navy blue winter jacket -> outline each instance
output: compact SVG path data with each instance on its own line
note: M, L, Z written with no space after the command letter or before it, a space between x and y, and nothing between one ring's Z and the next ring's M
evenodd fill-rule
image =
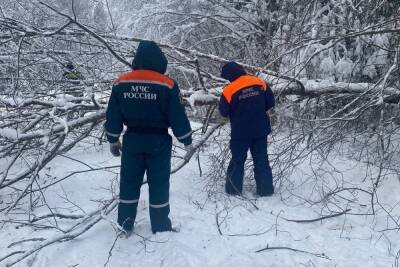
M238 65L230 63L223 67L222 77L231 80L231 83L224 88L223 93L220 99L219 108L221 115L230 118L231 126L231 139L249 139L266 137L271 131L270 119L267 113L268 110L275 106L275 100L273 92L265 82L259 78L254 76L246 75L244 71L240 72L237 71ZM233 66L235 70L230 72L226 70ZM232 73L237 75L232 75Z
M180 92L177 83L164 74L167 68L167 59L155 42L145 41L139 44L133 63L134 70L125 73L115 80L113 86L107 109L105 127L108 141L112 143L117 141L123 129L123 125L126 125L128 129L133 129L137 132L141 133L167 133L167 128L171 127L174 134L179 141L186 145L192 144L192 130L184 108L180 101Z

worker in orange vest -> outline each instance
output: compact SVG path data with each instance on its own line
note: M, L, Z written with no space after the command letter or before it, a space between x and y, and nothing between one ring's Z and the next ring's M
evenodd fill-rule
M273 194L274 190L272 172L268 159L267 148L267 137L271 132L270 120L267 111L275 106L275 99L272 91L266 82L256 76L248 75L242 66L235 62L229 62L222 67L221 77L231 82L224 88L223 93L220 99L219 108L220 112L223 117L229 117L231 125L231 135L230 146L232 157L227 172L227 177L225 189L227 194L234 195L240 195L242 191L244 171L244 165L247 158L248 149L250 150L254 164L254 174L256 182L256 193L260 196L269 196Z
M149 207L152 233L177 230L172 227L169 216L170 210L169 197L172 139L167 128L171 128L174 135L185 147L188 152L193 150L192 143L192 130L184 107L180 101L180 92L177 82L165 75L168 63L164 53L156 43L151 41L141 41L138 46L132 66L133 70L126 72L114 81L110 99L107 107L105 128L111 152L114 156L121 156L120 191L118 211L118 223L128 235L133 231L140 196L140 192L145 172L149 188ZM125 124L126 129L121 145L120 138Z

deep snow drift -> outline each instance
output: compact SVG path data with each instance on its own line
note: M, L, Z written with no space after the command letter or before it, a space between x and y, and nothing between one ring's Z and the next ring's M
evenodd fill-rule
M148 211L148 201L147 186L143 185L134 234L128 239L122 238L116 239L115 225L116 215L115 210L95 226L76 239L68 242L53 244L21 262L16 266L104 266L108 260L108 266L138 266L142 267L165 266L183 267L226 266L367 266L395 266L396 254L400 247L400 234L396 231L386 230L391 224L386 213L380 207L376 216L344 215L311 223L302 223L290 222L284 219L312 219L320 217L320 205L310 205L300 200L300 196L308 196L312 194L312 185L308 183L306 178L311 172L310 164L305 164L291 177L287 178L294 183L277 188L278 193L268 198L256 198L253 187L245 186L245 198L226 196L220 187L220 193L210 196L206 190L207 176L200 177L196 160L192 160L189 164L171 178L171 217L174 224L180 227L180 233L164 233L153 235L150 230ZM111 191L117 192L118 184L118 168L105 171L90 172L74 175L45 192L48 205L60 213L71 214L81 214L88 213L100 206L100 202L112 198ZM74 170L84 169L82 162L94 168L118 165L120 160L109 155L107 146L95 146L86 144L82 144L67 156L80 160L78 162L61 156L51 163L46 171L49 176L63 177ZM0 235L0 257L17 250L39 244L41 241L31 241L6 247L12 243L23 239L38 238L51 238L59 233L53 230L34 231L29 227L16 223L3 223ZM388 203L393 208L400 200L400 189L399 180L385 180L379 191L380 202L384 208ZM332 162L338 169L346 170L345 175L353 185L361 184L358 175L364 171L361 165L346 159L336 159ZM73 225L72 220L57 219L60 227ZM209 163L206 156L201 156L202 171L206 171ZM48 219L47 223L55 225L54 219ZM361 212L363 208L359 203L357 212ZM392 210L391 214L399 214L398 210ZM49 211L43 206L43 215ZM256 252L268 246L269 250ZM358 207L352 207L355 214ZM291 187L290 194L287 187Z

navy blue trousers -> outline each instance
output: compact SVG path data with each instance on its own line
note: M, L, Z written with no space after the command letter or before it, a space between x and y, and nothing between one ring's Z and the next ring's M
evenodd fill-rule
M128 133L124 135L121 163L120 184L120 200L118 208L118 222L126 231L131 231L133 228L140 196L140 190L145 172L146 172L149 189L149 208L152 233L171 230L171 222L168 216L170 211L169 200L169 183L171 167L171 160L172 138L168 135L149 135Z
M263 196L271 195L274 191L272 175L272 171L269 163L267 149L267 137L264 138L254 139L245 140L247 139L235 139L230 141L230 146L232 157L227 170L226 193L235 195L236 194L241 194L243 185L244 167L247 157L247 153L249 148L253 159L254 167L254 175L256 183L256 191L258 195Z

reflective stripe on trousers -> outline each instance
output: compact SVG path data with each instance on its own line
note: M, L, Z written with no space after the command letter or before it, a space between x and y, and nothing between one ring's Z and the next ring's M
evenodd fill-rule
M169 202L167 202L165 203L156 205L152 204L150 204L150 207L153 208L163 208L168 206L169 204Z
M131 200L129 200L119 199L119 203L128 204L135 204L139 202L139 199Z

